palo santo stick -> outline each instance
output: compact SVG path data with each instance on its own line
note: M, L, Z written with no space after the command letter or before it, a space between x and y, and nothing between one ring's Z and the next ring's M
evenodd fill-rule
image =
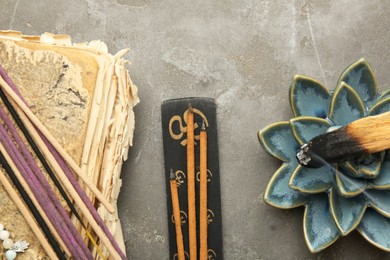
M300 164L307 167L319 167L327 163L340 162L363 154L374 153L390 149L390 136L389 132L390 128L390 111L376 116L371 116L360 119L336 130L315 137L306 144L303 145L297 155Z
M0 84L3 89L8 95L15 102L31 121L41 132L52 144L59 153L73 170L79 177L88 187L94 194L99 201L104 205L107 210L111 213L115 212L115 210L112 205L111 205L97 188L83 173L81 169L77 164L57 141L40 121L20 98L4 80L1 76L0 78Z
M205 126L205 122L203 121L201 130L200 135L200 260L208 260L208 220L207 213L208 215L207 204L207 134Z
M194 137L194 117L193 110L190 103L187 115L187 164L188 186L188 208L189 230L189 242L190 260L197 260L197 251L196 218L195 191L195 160Z
M48 219L45 213L40 206L32 192L30 188L24 179L13 161L6 150L0 142L0 151L2 155L3 155L9 166L25 191L34 205L51 232L67 256L70 257L71 255L70 251L68 249L65 245L63 241L56 230ZM26 219L31 228L30 222L31 222L35 223L32 216L31 215L30 219ZM50 256L48 252L47 252L45 247L44 248L50 258ZM49 245L50 249L54 252L51 246ZM47 239L43 238L46 243L47 243ZM41 229L39 229L42 234L43 235ZM35 235L35 231L33 230L33 231ZM36 234L38 239L39 239L37 234Z
M112 245L110 240L96 221L89 210L85 205L73 186L51 153L43 142L36 130L20 109L16 108L17 112L36 143L53 169L57 174L61 182L65 187L72 198L74 199L75 203L79 208L95 232L102 242L107 248L112 258L117 259L121 259L121 258L116 250Z
M170 177L170 182L171 196L173 212L175 225L176 235L176 240L178 256L178 260L185 260L184 247L183 236L181 226L180 208L178 195L176 177L171 168Z

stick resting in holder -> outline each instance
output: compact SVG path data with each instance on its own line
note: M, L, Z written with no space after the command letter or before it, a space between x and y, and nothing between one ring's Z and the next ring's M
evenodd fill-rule
M318 168L328 163L340 162L366 154L371 154L390 149L390 136L389 132L390 126L390 112L386 112L375 116L366 117L355 121L345 126L338 129L315 137L307 143L301 146L301 147L297 154L297 158L300 164L306 167Z

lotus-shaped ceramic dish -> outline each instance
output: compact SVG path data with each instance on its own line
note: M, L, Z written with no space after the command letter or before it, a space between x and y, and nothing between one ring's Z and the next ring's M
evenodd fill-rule
M304 222L304 233L306 242L311 252L319 252L333 243L341 236L345 236L356 228L364 238L374 245L386 251L390 251L390 157L386 152L371 154L342 163L326 165L320 168L307 168L300 165L296 158L297 151L302 145L318 135L347 124L360 118L390 111L390 90L379 94L377 88L376 81L370 65L362 58L348 67L341 75L334 91L330 91L317 81L306 76L298 75L293 78L289 93L290 104L294 117L288 121L278 122L270 125L259 131L258 136L262 147L271 155L282 161L281 167L275 172L266 189L264 196L265 202L275 207L287 209L305 205Z

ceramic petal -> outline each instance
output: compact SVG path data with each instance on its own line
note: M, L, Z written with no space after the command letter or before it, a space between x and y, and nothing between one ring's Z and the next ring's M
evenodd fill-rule
M320 194L311 196L311 199L306 206L304 217L304 233L306 242L311 252L315 253L320 251L324 249L330 245L337 240L340 235L337 228L330 211L328 195L323 193L324 194Z
M285 162L292 160L296 160L296 153L299 147L299 145L296 140L290 128L290 123L287 121L272 124L262 129L258 134L259 139L260 143L265 150L270 154L279 159Z
M372 107L371 108L369 111L369 115L371 116L376 115L390 111L390 97L388 97L381 100Z
M336 125L342 126L354 121L364 116L365 110L364 105L358 94L349 86L346 83L342 82L336 89L333 95L330 108L329 116L332 121Z
M389 89L385 91L380 95L380 96L378 100L379 101L380 101L386 98L390 97L390 89Z
M383 164L382 162L381 171L378 177L374 179L370 182L369 186L376 189L390 189L390 161L384 161Z
M293 79L290 89L289 95L290 101L290 105L292 109L294 116L312 116L316 117L325 118L328 112L330 101L330 95L329 90L320 83L312 78L301 75L296 75Z
M275 207L282 208L292 208L300 206L305 204L307 200L307 196L297 191L293 190L289 188L288 183L291 177L292 172L297 165L293 166L287 163L284 163L273 176L267 186L264 196L264 201L269 204Z
M336 173L336 182L338 190L341 195L345 197L352 197L356 196L361 193L368 187L368 183L367 180L363 179L352 178L339 170L337 170Z
M355 197L351 198L346 198L339 195L335 189L332 189L330 193L330 206L333 217L338 228L341 234L345 236L357 227L360 222L367 207L367 203L363 195L359 195Z
M361 222L357 229L362 235L365 239L374 245L386 251L390 251L390 219L386 218L372 209L368 208L365 213Z
M324 192L328 190L333 186L334 180L334 172L333 168L328 166L324 166L319 168L309 168L298 165L298 166L293 173L290 179L289 183L289 187L304 193L317 193Z
M390 195L390 191L388 190L365 190L364 194L369 202L370 206L386 217L390 219L390 199L389 201Z
M308 142L313 138L317 136L326 132L329 127L331 127L331 124L326 120L321 118L302 116L300 117L296 117L291 119L290 121L290 125L294 135L299 144L301 145Z
M365 104L369 103L374 100L377 94L377 86L375 78L372 69L368 63L365 59L361 59L356 62L350 65L341 75L338 81L338 85L339 83L344 82L353 88L358 94Z
M364 159L361 160L365 160L370 162L368 163L360 162L356 162L352 160L346 161L342 163L338 164L344 173L346 173L352 177L357 178L361 178L372 179L377 178L381 170L382 164L382 159L383 157L381 153L377 153L379 154L370 154L364 155Z

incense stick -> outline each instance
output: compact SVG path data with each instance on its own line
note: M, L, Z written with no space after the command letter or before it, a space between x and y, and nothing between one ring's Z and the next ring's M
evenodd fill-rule
M1 76L0 79L0 84L3 89L7 94L19 107L25 114L30 120L39 130L50 142L58 152L65 160L68 164L93 193L100 202L104 205L107 210L111 213L115 212L115 210L110 203L106 200L102 194L92 182L83 174L81 169L76 163L64 149L39 120L31 111L26 105L23 101L4 80Z
M200 134L200 260L208 260L208 218L207 213L208 215L207 204L207 134L205 126L205 122L203 121Z
M178 256L178 260L185 260L184 247L183 236L181 226L180 208L178 195L176 177L172 169L171 168L170 176L170 180L171 196L173 212L175 225L176 235L177 252Z
M197 251L196 218L195 191L195 170L194 135L194 117L193 110L190 103L189 108L187 112L187 164L188 186L188 208L189 230L189 236L190 260L197 260Z

